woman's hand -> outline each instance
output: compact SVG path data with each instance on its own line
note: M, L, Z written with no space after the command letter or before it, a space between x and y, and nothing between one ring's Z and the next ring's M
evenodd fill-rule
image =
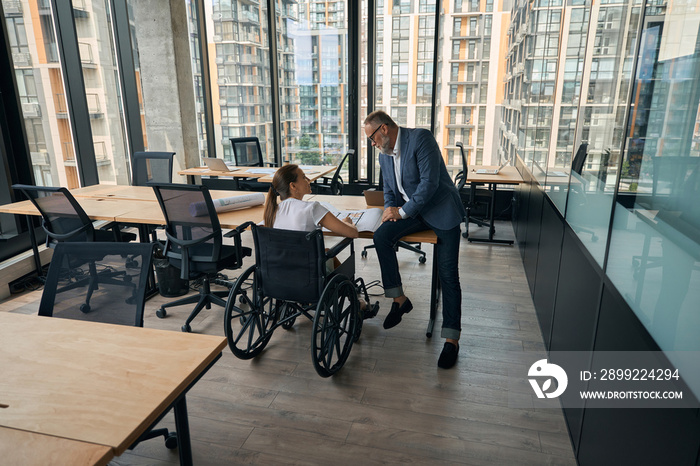
M350 225L353 225L353 222L350 216L346 216L342 221Z

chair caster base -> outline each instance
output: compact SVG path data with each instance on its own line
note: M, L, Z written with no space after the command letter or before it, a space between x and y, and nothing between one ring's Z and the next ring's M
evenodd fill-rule
M166 309L162 308L161 308L156 311L156 313L157 317L163 319L161 318L165 318L167 316L167 312Z
M190 333L191 332L191 328L189 324L184 324L181 328L182 332L186 333Z
M165 445L167 449L172 450L176 448L177 448L178 444L177 438L177 434L173 432L171 432L165 439Z

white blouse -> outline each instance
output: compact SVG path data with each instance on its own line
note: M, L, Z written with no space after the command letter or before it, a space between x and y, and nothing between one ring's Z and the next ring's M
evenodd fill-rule
M328 211L327 209L317 202L299 200L291 197L281 202L278 206L273 227L273 228L301 231L312 231L319 228L319 223Z

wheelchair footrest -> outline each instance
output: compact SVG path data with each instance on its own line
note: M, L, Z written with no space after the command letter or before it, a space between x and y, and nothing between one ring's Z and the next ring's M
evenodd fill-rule
M378 314L379 308L379 301L376 301L375 303L364 310L363 311L363 320L373 318Z

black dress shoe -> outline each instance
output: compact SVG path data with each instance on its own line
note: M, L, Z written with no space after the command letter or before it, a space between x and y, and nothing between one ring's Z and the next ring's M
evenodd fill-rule
M438 367L445 369L448 369L454 366L457 360L459 347L454 344L449 342L445 342L444 346L438 361Z
M409 313L413 308L411 301L407 298L405 302L401 306L396 302L392 303L391 309L384 321L383 325L384 329L389 329L394 327L400 323L402 319L402 315Z

